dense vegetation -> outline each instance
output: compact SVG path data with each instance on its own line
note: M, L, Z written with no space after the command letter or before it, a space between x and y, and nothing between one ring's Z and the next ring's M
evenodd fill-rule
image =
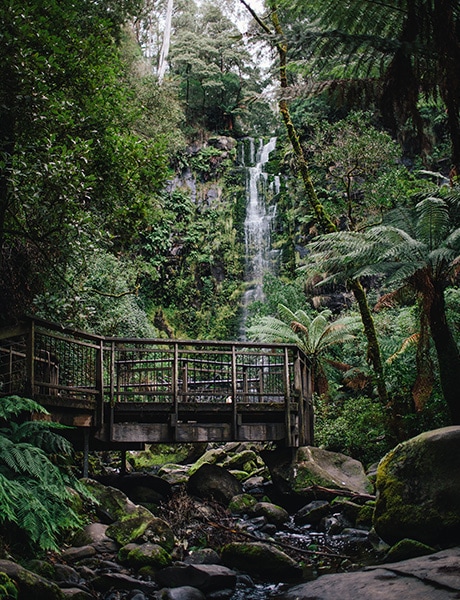
M460 126L460 9L452 2L404 1L339 3L266 0L264 11L255 12L250 1L175 1L167 75L159 81L156 71L163 38L165 1L159 0L48 0L8 0L1 6L0 59L0 324L9 324L26 312L97 333L199 338L235 338L238 334L244 267L245 172L238 159L238 143L247 136L278 136L277 149L270 158L269 172L281 175L281 188L271 201L278 206L272 244L282 252L278 275L265 278L265 301L252 305L248 332L255 337L296 340L316 359L317 441L332 449L348 452L370 463L395 442L419 431L452 422L460 423L458 294ZM248 19L248 33L242 36L235 22ZM353 323L353 332L339 328Z

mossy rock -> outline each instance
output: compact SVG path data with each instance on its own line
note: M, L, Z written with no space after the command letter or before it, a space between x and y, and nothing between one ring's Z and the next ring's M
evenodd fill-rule
M18 590L13 580L4 572L0 572L0 600L18 600Z
M146 543L139 545L131 543L121 548L118 554L118 559L123 563L133 568L138 569L142 567L150 567L154 569L159 569L167 567L171 564L171 556L160 546L158 544Z
M413 539L428 545L447 545L458 541L460 534L460 426L453 426L425 433L400 444L383 458L378 467L376 483L377 499L374 515L374 526L378 535L389 544L393 544L405 538Z
M221 556L223 564L230 568L234 568L254 576L260 577L267 581L285 582L292 581L296 581L302 579L302 570L296 561L277 548L261 542L245 543L234 542L224 546L221 551Z
M417 541L406 538L398 542L390 548L385 558L385 563L397 562L400 561L427 555L435 553L437 551L432 547Z
M103 513L107 521L116 521L136 511L136 505L127 497L125 493L118 489L113 487L104 485L96 480L86 478L82 480L98 504L98 511Z
M38 600L64 600L64 594L56 583L50 581L40 576L9 560L0 560L0 573L2 573L15 583L15 587L19 590L19 598ZM5 589L13 590L6 579L8 585Z
M139 506L136 513L126 516L108 527L106 532L107 536L113 539L122 546L140 540L158 544L166 550L171 551L175 544L175 540L174 535L168 524L163 520L154 516L146 509Z
M212 465L221 463L227 458L227 453L221 448L214 448L216 449L211 449L204 453L191 467L189 471L190 476L194 474L199 468L205 464L210 464Z
M355 520L356 527L360 528L361 527L370 529L372 527L374 510L375 510L375 501L370 501L360 507L359 511L356 517L356 522Z
M233 497L228 506L229 511L235 515L250 514L252 510L257 503L257 500L252 495L245 493L239 494Z
M258 502L253 507L252 511L255 516L262 516L270 523L280 527L289 520L289 513L283 508L279 506L269 502Z

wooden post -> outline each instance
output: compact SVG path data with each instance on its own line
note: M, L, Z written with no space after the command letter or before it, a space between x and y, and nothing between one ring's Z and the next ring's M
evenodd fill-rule
M25 392L28 397L33 398L35 393L35 324L32 319L30 322L30 328L27 336L26 347L26 377Z
M99 347L96 352L96 387L97 391L96 402L97 402L96 409L96 423L98 427L102 426L104 419L104 369L103 365L104 355L103 345L103 341L101 338L99 345Z
M294 388L296 392L298 403L298 435L297 446L301 446L305 444L305 436L304 393L303 386L302 365L301 360L300 351L297 347L295 351L294 368Z
M115 342L112 340L110 350L110 396L109 401L110 399L110 406L113 407L115 402L115 346Z
M83 477L87 479L89 472L89 429L84 427L83 434L83 447L84 445L83 452Z
M237 375L236 352L236 347L232 344L231 366L232 380L232 428L233 438L236 442L238 439L238 426L237 403Z
M127 454L125 449L122 449L120 453L120 460L121 458L120 465L120 475L122 476L126 475L127 469L126 456Z
M290 386L289 361L289 356L288 349L284 347L284 371L283 375L284 383L285 411L285 423L286 435L285 440L286 446L290 447L293 445L292 432L292 422L291 407Z
M179 416L178 393L178 386L179 364L179 347L177 343L174 343L174 354L172 368L171 389L172 393L173 411L171 415L171 424L173 428L173 437L176 442L177 435L177 424Z

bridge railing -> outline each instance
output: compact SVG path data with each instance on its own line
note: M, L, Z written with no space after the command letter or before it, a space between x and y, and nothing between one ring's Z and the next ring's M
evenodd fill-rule
M171 404L171 412L177 414L181 403L223 403L232 405L235 417L240 404L259 403L283 404L289 419L294 404L301 430L300 437L308 438L311 430L311 391L308 360L294 345L239 342L120 338L99 336L65 328L37 319L29 319L17 327L0 331L0 395L21 394L39 399L46 396L47 401L94 407L96 424L103 425L105 404L154 402Z

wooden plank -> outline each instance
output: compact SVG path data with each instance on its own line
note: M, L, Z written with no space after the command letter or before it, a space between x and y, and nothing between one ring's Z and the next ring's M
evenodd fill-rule
M111 438L110 442L122 442L127 443L132 442L151 443L171 441L171 435L169 425L164 423L114 423L112 427Z

